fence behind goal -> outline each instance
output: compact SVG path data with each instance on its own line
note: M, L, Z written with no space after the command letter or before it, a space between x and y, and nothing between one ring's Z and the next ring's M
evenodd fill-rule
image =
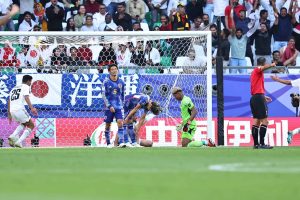
M212 131L211 56L211 36L209 32L194 32L103 32L99 33L89 32L72 33L68 32L4 32L0 38L1 51L0 56L0 115L0 138L4 139L5 146L7 146L7 137L16 128L16 123L8 124L7 115L7 103L9 91L16 85L21 83L22 76L29 73L33 76L31 101L39 111L38 117L34 118L36 126L32 134L26 141L25 146L30 146L30 140L35 133L40 139L40 146L53 147L82 146L84 140L87 136L91 137L92 146L105 146L103 121L105 108L102 96L104 79L108 77L107 65L115 63L120 67L120 76L126 83L125 95L143 93L149 95L152 100L159 102L163 109L162 113L149 121L140 131L141 138L153 140L155 146L180 146L180 134L176 130L176 124L181 123L180 110L180 103L173 98L171 92L172 87L178 86L182 88L185 94L192 99L198 111L197 120L198 128L194 139L206 139L206 137L215 137ZM111 134L113 140L117 130L116 124L112 124Z

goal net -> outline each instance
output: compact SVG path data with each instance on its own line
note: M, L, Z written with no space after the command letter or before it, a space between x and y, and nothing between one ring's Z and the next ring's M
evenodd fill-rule
M176 86L182 88L184 93L192 99L198 111L196 118L197 122L196 140L215 139L212 121L212 93L211 44L211 37L209 32L195 32L188 32L2 32L0 40L0 139L4 139L4 146L8 146L8 136L16 129L17 123L9 124L7 118L7 106L9 91L15 86L21 83L23 75L30 74L33 78L31 89L31 101L38 110L38 116L33 118L35 125L33 132L24 142L23 146L31 146L31 140L35 134L39 139L39 146L54 147L83 146L85 138L90 137L91 146L106 146L104 136L104 112L105 108L102 96L104 78L108 76L107 65L115 63L119 66L120 77L126 82L125 95L140 93L148 94L152 100L158 102L163 108L162 114L154 117L149 116L149 121L141 129L139 133L141 139L148 139L153 141L155 146L179 146L181 133L176 131L176 124L181 123L180 108L180 102L176 101L171 93L171 89ZM111 136L113 141L117 131L117 125L113 123L111 129Z

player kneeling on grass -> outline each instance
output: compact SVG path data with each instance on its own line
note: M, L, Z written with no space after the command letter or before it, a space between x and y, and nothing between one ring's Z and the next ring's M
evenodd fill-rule
M109 77L105 80L103 84L104 86L104 93L103 98L106 106L105 115L105 136L107 145L110 149L112 146L110 142L110 128L114 118L116 118L118 127L118 137L119 147L126 147L126 143L125 145L124 140L123 117L124 117L123 104L125 95L124 93L125 89L125 85L124 81L119 78L118 75L118 69L117 65L113 64L108 66Z
M151 100L149 96L141 93L136 94L128 95L125 98L124 108L125 114L124 126L125 128L125 141L126 139L126 133L128 134L131 140L132 145L135 146L141 145L142 146L148 146L146 147L152 146L152 141L144 140L139 140L139 136L138 134L141 127L146 124L147 120L148 121L161 112L161 108L159 104L158 103ZM144 111L144 112L140 118L140 120L136 124L134 127L134 123L136 118L136 113L141 109L145 110Z
M200 147L204 145L205 146L215 147L215 143L210 139L207 140L209 141L193 141L193 137L197 128L195 119L194 119L197 114L197 111L192 101L189 97L184 95L181 88L179 87L175 87L172 89L172 93L176 100L180 101L181 103L180 107L181 111L182 123L176 126L177 131L183 132L181 136L182 140L182 147Z
M22 147L22 142L29 136L32 131L34 127L34 124L30 116L27 112L25 106L25 101L29 107L31 111L34 115L37 115L37 109L32 106L29 96L30 94L30 88L32 80L32 76L28 75L24 75L22 79L22 84L17 86L12 89L9 95L8 106L8 115L9 123L11 123L12 119L16 121L21 124L15 129L15 131L9 136L8 141L9 139L9 145L13 147ZM19 139L19 134L19 133L24 130L24 131L20 138ZM25 130L23 129L26 128Z

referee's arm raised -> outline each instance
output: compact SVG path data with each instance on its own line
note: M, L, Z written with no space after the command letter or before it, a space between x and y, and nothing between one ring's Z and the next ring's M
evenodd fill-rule
M277 65L274 63L270 64L266 64L262 66L258 66L260 67L262 71L264 71L272 67L275 67Z

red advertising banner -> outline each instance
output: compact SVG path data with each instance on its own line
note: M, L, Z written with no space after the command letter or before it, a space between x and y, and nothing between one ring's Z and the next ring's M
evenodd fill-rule
M78 118L80 119L56 119L56 134L57 146L82 146L83 140L87 135L91 136L93 146L106 146L104 136L104 124L102 119ZM180 136L181 137L180 133L176 131L176 124L179 123L180 119L160 118L154 118L141 128L140 133L140 138L154 141L154 146L181 146ZM225 142L225 146L252 146L253 142L251 134L251 118L226 118L224 122ZM292 130L300 127L298 118L270 118L266 139L265 143L274 146L288 146L287 139L287 134L288 130ZM216 142L217 136L217 127L216 118L213 121L213 128L211 136L207 136L207 125L205 121L197 121L197 130L194 139L197 140L204 140L211 138ZM291 146L300 146L300 134L294 136ZM111 127L111 137L113 141L117 131L117 126L114 122Z
M102 118L39 118L35 120L36 127L28 139L26 139L26 146L30 146L30 140L35 133L40 139L40 147L58 147L83 146L83 141L87 136L91 136L92 146L106 146L104 136L104 131L105 125ZM158 146L173 147L181 145L181 133L176 131L176 124L180 123L180 118L154 118L141 128L140 133L140 138L154 141L154 146ZM300 134L294 135L292 143L288 145L287 140L287 131L300 128L299 118L292 117L290 118L270 118L266 139L265 143L269 144L273 146L300 146ZM252 146L253 142L251 134L252 118L225 118L224 125L224 138L225 146ZM196 140L205 140L211 137L215 142L217 139L217 125L215 118L212 123L212 134L207 136L207 126L206 121L197 120L197 129L194 138ZM15 122L9 126L7 126L7 120L0 120L0 124L5 125L10 129L0 129L0 133L4 139L8 137L11 132L15 129L16 125ZM118 129L116 123L112 123L111 130L111 139L113 141Z

